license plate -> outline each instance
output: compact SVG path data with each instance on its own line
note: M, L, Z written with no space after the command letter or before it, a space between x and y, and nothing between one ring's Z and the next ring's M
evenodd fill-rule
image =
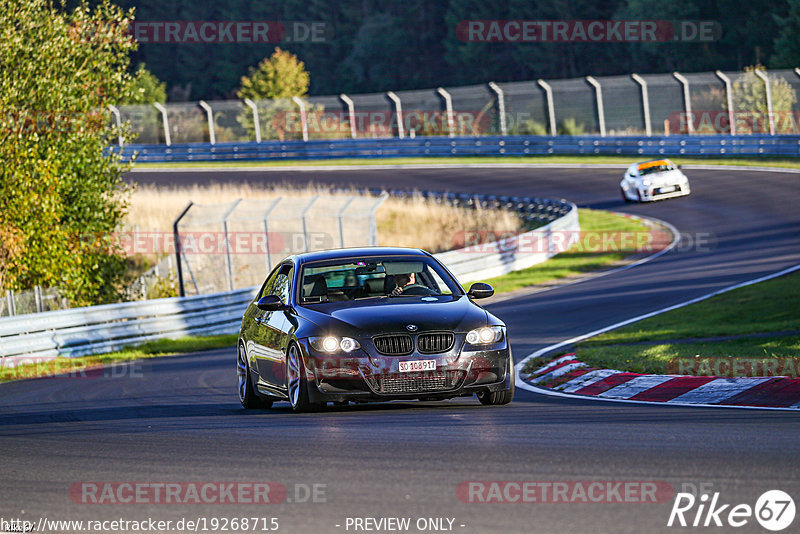
M658 192L661 193L667 193L675 191L675 186L665 186L660 188L659 188Z
M415 361L403 361L399 362L399 372L413 372L432 371L436 370L436 360L419 360Z

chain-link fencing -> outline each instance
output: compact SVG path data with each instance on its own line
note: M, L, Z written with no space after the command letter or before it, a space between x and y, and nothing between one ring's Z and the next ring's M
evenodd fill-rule
M0 302L0 317L8 317L26 314L65 309L70 307L68 299L56 288L43 288L35 285L33 289L21 291L7 290L1 295Z
M767 71L751 69L744 72L677 73L542 80L366 94L335 95L273 100L220 101L126 106L119 107L120 122L129 121L137 143L148 144L244 142L248 141L358 139L427 136L539 135L560 134L630 135L800 133L800 69Z
M176 249L180 254L177 272L180 295L205 294L249 287L259 284L280 260L291 254L338 248L377 245L376 212L387 196L319 195L310 197L281 197L265 200L241 199L230 203L209 205L190 204L174 222Z

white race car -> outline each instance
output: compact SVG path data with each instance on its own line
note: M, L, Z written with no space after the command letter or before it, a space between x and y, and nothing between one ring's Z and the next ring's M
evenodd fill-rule
M622 198L626 202L636 201L643 202L690 195L690 188L688 179L674 163L666 158L633 164L628 168L620 184Z

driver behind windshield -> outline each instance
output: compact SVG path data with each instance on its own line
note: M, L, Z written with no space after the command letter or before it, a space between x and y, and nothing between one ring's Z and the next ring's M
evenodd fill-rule
M416 275L412 272L413 273L401 274L395 275L394 279L396 286L390 293L391 296L397 296L403 293L406 287L416 284Z

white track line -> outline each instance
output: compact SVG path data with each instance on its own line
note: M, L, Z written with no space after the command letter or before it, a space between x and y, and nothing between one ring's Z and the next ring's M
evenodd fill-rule
M545 395L576 399L595 400L609 402L621 402L660 405L671 405L722 408L737 408L767 410L786 410L796 412L796 408L735 406L694 404L678 402L665 403L661 402L639 401L624 399L614 399L592 396L578 396L554 391L549 389L533 386L523 381L520 377L520 371L528 359L537 357L567 345L572 344L623 326L670 311L684 307L736 289L772 279L800 270L800 263L784 270L730 286L696 298L622 321L560 342L540 349L522 359L515 367L515 378L516 386L526 390Z

